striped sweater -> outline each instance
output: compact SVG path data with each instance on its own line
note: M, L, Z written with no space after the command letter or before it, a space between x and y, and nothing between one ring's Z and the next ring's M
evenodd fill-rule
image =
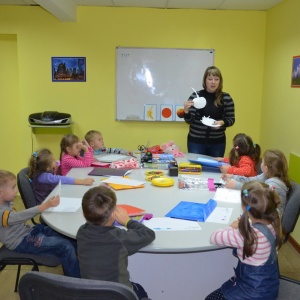
M237 254L239 259L244 263L248 265L256 266L260 266L265 264L269 257L271 250L271 245L265 236L256 228L252 227L254 230L258 238L258 242L256 252L250 257L246 257L243 261L243 246L244 240L238 229L234 229L231 227L225 227L227 228L222 228L213 232L210 238L210 242L219 246L227 246L237 248ZM273 234L275 237L275 232L272 225L267 225Z
M65 153L63 153L61 160L61 174L64 176L73 168L90 167L94 159L93 154L93 150L90 146L88 150L88 152L84 153L84 156L77 156L75 157Z
M222 105L217 107L214 104L215 97L215 93L210 93L205 90L197 91L198 96L206 99L207 103L205 107L201 109L196 109L194 106L190 107L188 114L184 114L184 118L186 122L190 125L188 137L188 141L193 143L206 144L216 144L225 143L226 141L225 133L226 127L232 126L235 122L235 118L234 103L231 97L228 93L222 92ZM208 117L217 120L224 120L224 125L219 127L210 127L202 124L201 120L203 116ZM196 96L194 92L188 100L192 101Z

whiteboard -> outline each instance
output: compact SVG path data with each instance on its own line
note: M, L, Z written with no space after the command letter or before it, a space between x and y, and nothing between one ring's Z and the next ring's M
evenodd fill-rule
M202 83L203 75L207 67L212 66L214 62L214 49L181 49L159 48L134 48L118 47L116 50L116 120L123 121L185 121L178 116L183 108L183 104L193 92L192 87L196 90L202 89Z

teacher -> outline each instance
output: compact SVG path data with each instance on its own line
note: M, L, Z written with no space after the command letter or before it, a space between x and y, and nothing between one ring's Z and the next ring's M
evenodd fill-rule
M235 122L235 117L234 104L233 100L229 94L222 91L223 85L223 79L220 70L214 66L210 66L205 71L202 84L204 89L193 93L188 100L184 102L184 120L190 125L187 140L187 144L188 152L206 155L214 157L224 157L226 145L226 134L225 136L226 127L232 126ZM193 100L197 97L204 97L206 100L206 105L201 108L195 108L196 105ZM203 117L210 118L215 120L210 127L201 122ZM204 98L201 104L205 103Z

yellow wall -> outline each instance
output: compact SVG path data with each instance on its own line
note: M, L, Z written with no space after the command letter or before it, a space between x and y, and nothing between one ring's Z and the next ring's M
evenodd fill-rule
M228 152L233 136L239 132L245 132L252 136L255 142L259 142L260 116L263 71L266 12L175 10L130 8L119 8L79 7L77 23L62 23L40 7L14 7L0 6L0 33L16 35L18 51L15 58L19 63L19 78L20 100L16 99L20 112L20 117L13 126L21 131L22 149L19 153L20 161L13 163L3 162L2 167L16 170L26 165L32 151L31 136L27 119L30 113L51 110L70 113L75 123L74 132L81 137L90 129L97 129L102 131L107 146L134 149L140 144L149 141L153 145L173 140L180 145L182 151L186 151L186 140L188 125L184 123L153 123L119 122L115 121L115 50L117 46L215 49L215 63L222 71L224 78L224 90L230 93L235 101L237 118L235 126L228 129ZM85 56L87 60L87 79L85 83L72 82L60 83L51 81L51 56ZM33 149L42 146L50 147L55 154L59 154L60 134L33 134ZM0 156L7 155L10 148L6 145L0 151ZM3 87L10 90L14 82ZM8 121L9 115L4 113L4 117ZM251 122L254 114L257 122ZM199 87L203 79L199 78Z
M186 137L189 127L183 123L153 123L119 122L115 121L115 50L116 46L215 49L215 65L219 66L224 76L224 90L230 93L236 104L236 124L227 130L228 152L233 136L239 132L245 132L261 145L263 151L268 148L279 148L289 157L289 152L300 153L299 134L299 90L290 88L292 56L300 54L300 37L298 15L300 4L297 0L286 0L281 4L267 12L241 11L207 11L203 10L122 8L78 7L77 23L62 23L40 7L18 7L0 6L1 85L0 90L1 111L0 128L2 143L0 150L1 168L9 169L15 172L26 165L32 150L42 146L49 147L58 157L59 151L59 143L62 133L31 135L27 119L30 113L51 110L71 113L75 123L74 132L81 137L90 129L102 130L107 146L134 149L139 144L149 140L151 145L163 143L171 139L180 145L182 151L186 151ZM85 56L87 60L87 83L52 83L51 78L51 56ZM293 234L300 243L300 230ZM13 70L16 74L12 76L2 75Z
M291 88L292 57L300 54L300 39L299 22L300 2L297 0L285 0L279 5L267 12L266 43L265 62L263 86L262 110L261 113L262 117L260 135L260 141L264 148L277 148L282 149L288 160L291 152L300 157L300 144L299 140L300 132L300 119L299 115L300 109L300 88ZM300 244L300 222L298 222L295 230L292 235ZM293 168L300 170L300 166L296 167Z

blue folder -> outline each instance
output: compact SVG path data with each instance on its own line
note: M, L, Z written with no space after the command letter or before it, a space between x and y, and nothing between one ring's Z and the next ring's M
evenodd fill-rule
M190 160L188 161L195 163L203 165L201 166L213 167L217 168L223 165L225 163L223 162L218 162L217 160L210 158L206 158L198 157L197 160Z
M168 213L164 216L168 217L180 219L190 220L194 221L205 222L205 221L215 208L217 206L217 202L215 200L211 199L206 203L207 204L192 202L182 201L176 206Z

